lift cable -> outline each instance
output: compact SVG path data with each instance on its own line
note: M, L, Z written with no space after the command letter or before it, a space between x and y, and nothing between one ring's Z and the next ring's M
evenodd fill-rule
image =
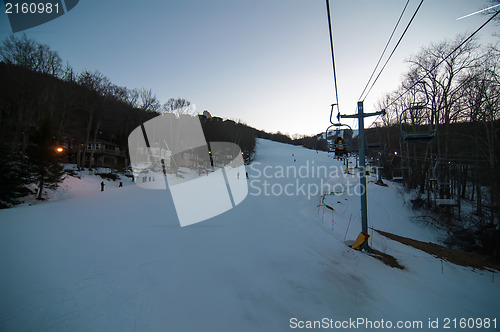
M409 28L420 8L424 0L421 0L418 6L410 20L402 34L394 48L378 74L372 84L370 88L366 94L361 101L364 101L370 92L388 63L394 53L398 47L401 41Z
M330 38L331 54L332 59L333 75L336 103L338 113L339 111L339 106L338 93L336 75L336 70L334 54L333 37L331 19L329 1L330 0L326 0L326 6L328 19L329 31ZM333 124L332 120L330 115L330 122Z
M370 77L359 98L359 100L361 100L363 95L368 87L368 86L372 79L384 55L388 47L397 28L401 20L410 1L411 0L407 0L407 1L399 18L393 30L377 63Z

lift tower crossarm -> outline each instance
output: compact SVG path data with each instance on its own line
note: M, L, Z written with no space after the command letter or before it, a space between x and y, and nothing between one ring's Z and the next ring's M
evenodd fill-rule
M358 101L358 113L351 115L339 115L340 118L358 118L358 140L359 158L361 171L360 175L361 197L361 206L362 228L362 233L368 234L367 207L367 196L366 189L367 185L366 176L365 151L365 143L364 122L364 118L373 116L384 115L386 110L378 111L380 112L364 113L363 110L363 101ZM370 249L366 240L360 248L369 251Z

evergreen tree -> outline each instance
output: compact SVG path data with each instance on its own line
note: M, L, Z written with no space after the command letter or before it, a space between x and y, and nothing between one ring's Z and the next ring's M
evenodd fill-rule
M31 192L26 187L30 180L30 175L27 168L26 168L24 156L20 154L14 155L10 153L5 143L0 146L0 208L7 208L19 203L18 199L29 194Z
M42 122L38 128L33 133L30 138L30 142L26 150L27 159L29 166L29 171L31 176L32 182L38 183L38 188L37 199L42 199L43 188L47 187L53 189L57 188L58 184L62 181L64 173L63 166L60 162L60 152L56 151L57 145L57 140L51 119L47 117Z

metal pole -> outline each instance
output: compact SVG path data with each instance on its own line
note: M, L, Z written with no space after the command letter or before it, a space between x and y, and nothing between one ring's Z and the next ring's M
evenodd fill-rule
M360 175L361 197L361 206L362 228L362 232L368 234L367 207L366 173L365 156L365 143L364 122L364 118L379 115L385 115L385 109L379 112L369 113L364 113L363 108L363 102L359 100L358 105L358 113L353 115L339 115L339 117L344 118L358 118L358 131L359 129L358 138L359 162L361 171ZM361 249L369 250L368 241L365 241L362 246Z
M382 178L382 171L381 173L382 167L381 156L381 152L379 151L377 155L378 160L377 167L377 182L378 184L382 184L383 183Z
M364 121L363 102L359 100L358 105L358 127L359 133L358 137L359 153L359 163L361 171L360 176L361 198L361 208L362 228L362 232L368 234L367 209L367 197L366 188L367 184L366 179L365 154L365 144ZM368 244L366 240L361 248L368 249Z

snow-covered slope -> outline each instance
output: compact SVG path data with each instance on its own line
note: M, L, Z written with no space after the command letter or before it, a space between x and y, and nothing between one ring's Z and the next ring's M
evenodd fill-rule
M357 176L341 176L342 164L323 153L259 139L257 158L247 169L249 173L249 196L232 210L204 222L180 228L169 191L144 190L132 185L87 195L66 194L79 197L0 211L0 331L284 331L307 322L327 318L339 322L362 318L374 322L421 321L427 331L429 319L438 319L442 328L446 318L497 318L500 301L500 281L489 271L476 271L441 261L418 250L384 238L375 232L369 243L375 248L395 256L406 268L402 270L391 268L363 253L347 248L345 240L354 240L360 230L359 197L348 191L355 188ZM412 212L403 204L403 194L396 184L381 187L368 183L369 226L423 241L438 241L442 235L436 230L411 221ZM319 185L329 185L336 194L326 195L325 202L336 210L319 208Z

